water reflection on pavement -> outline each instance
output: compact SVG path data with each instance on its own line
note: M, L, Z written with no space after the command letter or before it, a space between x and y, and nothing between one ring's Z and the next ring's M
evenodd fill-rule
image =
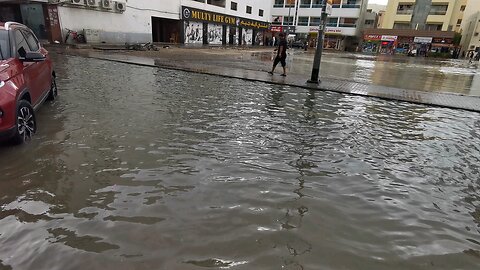
M352 80L358 82L398 88L434 92L444 92L455 93L465 95L480 96L480 64L468 64L468 61L462 60L442 59L434 59L418 57L407 57L383 55L376 56L357 54L345 54L331 53L327 52L323 58L320 75L333 78ZM295 73L309 75L312 69L313 57L313 51L306 53L296 50L292 50L289 65L291 73Z
M333 93L311 92L302 89L160 69L140 67L77 57L57 56L55 60L59 77L60 99L47 105L38 112L39 131L33 142L22 147L0 147L0 269L202 269L206 267L232 269L475 269L480 268L480 212L479 203L480 125L479 114Z

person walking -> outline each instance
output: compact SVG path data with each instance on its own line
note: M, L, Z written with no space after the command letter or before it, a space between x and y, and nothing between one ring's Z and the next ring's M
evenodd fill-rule
M472 50L469 54L469 64L473 62L474 54L474 53Z
M275 69L279 62L281 64L283 68L283 74L280 75L282 76L286 76L286 67L287 47L287 42L285 38L285 34L280 32L279 37L280 39L278 47L276 50L277 54L274 60L272 70L268 73L272 75L273 75Z

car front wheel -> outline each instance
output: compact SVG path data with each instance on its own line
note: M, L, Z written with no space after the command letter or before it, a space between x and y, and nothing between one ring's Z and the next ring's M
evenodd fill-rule
M48 100L50 100L52 101L56 99L58 95L58 90L56 82L56 77L54 76L52 76L51 81L51 87L48 96Z
M12 139L14 144L21 144L27 141L31 140L36 131L36 121L35 114L33 108L29 102L25 100L20 100L17 111L16 127L16 131L14 136Z

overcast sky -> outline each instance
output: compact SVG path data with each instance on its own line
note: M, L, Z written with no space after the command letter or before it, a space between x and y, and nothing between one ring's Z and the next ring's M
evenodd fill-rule
M389 0L369 0L369 3L374 4L381 4L386 5L388 1Z

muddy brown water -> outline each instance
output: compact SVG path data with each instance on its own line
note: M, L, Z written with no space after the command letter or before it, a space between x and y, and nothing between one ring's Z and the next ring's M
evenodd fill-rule
M60 96L56 102L45 104L38 113L39 131L32 142L18 147L0 146L0 269L355 269L480 269L480 134L480 115L475 113L324 92L312 92L302 89L153 68L147 68L78 57L55 56Z

